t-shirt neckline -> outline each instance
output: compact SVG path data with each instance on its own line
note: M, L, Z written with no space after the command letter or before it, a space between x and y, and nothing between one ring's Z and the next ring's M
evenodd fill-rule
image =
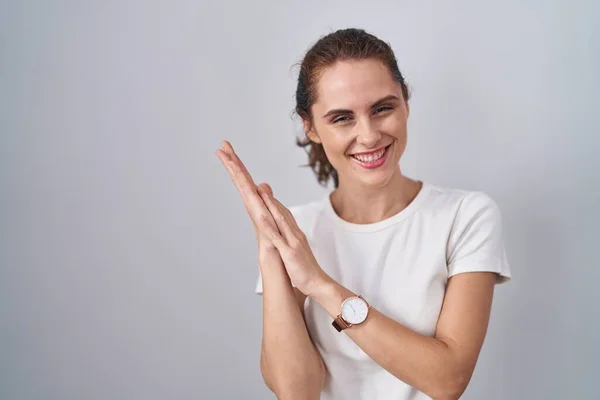
M415 212L423 202L432 187L426 181L421 181L422 185L421 188L413 200L403 209L397 213L383 220L374 223L364 224L351 223L341 218L336 212L332 205L330 196L332 192L330 192L324 197L326 215L335 223L342 228L349 231L358 232L371 232L381 230L391 226L407 218Z

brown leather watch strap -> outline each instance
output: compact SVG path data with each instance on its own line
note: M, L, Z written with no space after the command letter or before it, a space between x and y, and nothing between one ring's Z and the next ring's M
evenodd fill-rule
M351 326L351 324L349 324L342 318L341 314L337 316L332 323L332 324L338 332L340 332L345 329Z

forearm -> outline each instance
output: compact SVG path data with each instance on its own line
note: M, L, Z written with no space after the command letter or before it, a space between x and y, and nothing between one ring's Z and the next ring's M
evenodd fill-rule
M281 399L305 399L318 398L323 385L325 373L321 357L311 340L306 327L302 313L296 299L294 290L279 256L267 255L261 259L261 272L263 283L263 337L261 353L261 369L267 386Z
M451 346L441 340L421 334L387 317L373 307L369 311L369 316L365 322L343 331L376 362L399 379L416 388L435 399L454 399L460 397L470 378L472 371L460 370L464 364L457 357ZM334 319L339 313L342 300L356 294L334 282L330 282L310 296L327 310Z

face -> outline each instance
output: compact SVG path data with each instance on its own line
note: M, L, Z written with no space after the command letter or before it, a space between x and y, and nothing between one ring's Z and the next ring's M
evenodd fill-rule
M393 78L386 66L379 60L362 60L338 62L324 71L317 84L317 100L312 107L313 125L303 121L307 136L314 142L321 143L330 162L338 172L340 185L381 187L388 183L399 170L399 161L406 147L406 128L409 111L408 104L404 101L400 85Z

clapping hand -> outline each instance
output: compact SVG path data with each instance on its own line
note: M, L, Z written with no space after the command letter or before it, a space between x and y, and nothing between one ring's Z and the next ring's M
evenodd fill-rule
M264 248L270 248L278 251L293 285L306 295L310 297L311 291L327 276L316 260L305 235L298 226L291 212L273 196L271 188L266 184L256 185L243 163L229 142L223 140L222 147L216 153L229 174L243 200L246 209L252 221L259 245Z

